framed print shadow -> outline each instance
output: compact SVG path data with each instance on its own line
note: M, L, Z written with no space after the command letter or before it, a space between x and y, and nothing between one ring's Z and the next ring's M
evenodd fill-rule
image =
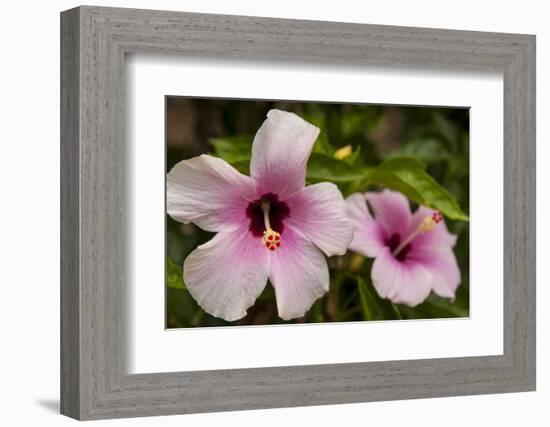
M329 404L535 390L535 36L82 6L61 13L61 413L80 420ZM472 341L494 340L500 350L414 352L367 352L362 339L390 349L396 329L414 339L424 335L435 347L448 345L435 337L472 327L487 318L500 328L494 337L470 336ZM475 92L471 75L480 72L502 76L495 98L501 99L500 119L491 120L485 108L450 93ZM293 349L304 357L270 359L258 351L258 363L232 362L247 339L268 352L279 340L300 343ZM172 66L171 75L149 65L148 72L159 83L155 98L129 93L137 86L147 92L148 83L127 65L136 54ZM395 97L396 82L407 79L405 70L420 70L439 98ZM144 346L178 354L176 364L137 370L134 353ZM272 91L255 92L254 82L281 70L281 63L298 67L284 76L304 90L284 92L272 81ZM174 58L211 80L210 87L181 82ZM211 79L205 60L231 85L240 80L243 92L225 90ZM214 333L219 347L230 341L235 349L205 357ZM318 80L330 88L342 82L342 93L306 92ZM309 72L312 66L340 72L341 80ZM491 142L481 139L480 121L496 135ZM452 73L467 73L465 83L451 83ZM242 65L264 63L266 75ZM370 96L358 88L371 78ZM431 71L447 73L439 80L428 78ZM488 197L493 181L503 189Z

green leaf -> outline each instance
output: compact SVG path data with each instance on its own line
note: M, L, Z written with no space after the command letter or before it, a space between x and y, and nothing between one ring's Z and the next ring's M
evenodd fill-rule
M425 164L415 159L403 157L387 159L380 165L375 170L369 177L369 181L400 192L404 194L411 200L419 204L438 210L447 217L453 220L469 221L468 217L463 213L455 198L443 187L434 180L425 170Z
M334 155L335 149L330 143L327 135L325 131L321 130L321 131L313 147L313 152L323 154L330 156Z
M313 305L309 311L309 314L310 322L314 322L321 323L325 321L324 314L325 310L324 309L324 300L322 299L318 299Z
M428 164L434 163L450 159L451 155L448 149L445 145L439 138L431 137L417 137L407 142L387 155L387 158L404 157L412 157Z
M369 106L354 106L351 110L343 114L339 120L340 122L340 137L342 141L357 136L363 136L367 130L371 129L378 124L378 120L380 115L380 109Z
M320 133L313 147L313 152L318 153L324 154L330 156L334 155L335 148L330 144L328 136L326 130L327 127L326 122L326 115L324 111L320 110L313 110L299 114L303 119L312 124L316 126L320 129Z
M249 159L250 159L253 137L249 135L238 135L240 136L235 136L219 138L211 138L209 141L214 150L214 154L232 164Z
M303 119L308 122L316 126L321 129L326 128L326 112L318 107L320 106L312 104L307 104L306 106L308 111L304 111L297 114Z
M418 319L429 318L433 319L442 318L450 318L465 317L469 316L468 301L462 301L462 305L459 301L452 302L451 300L442 298L432 293L425 302L414 307L409 307L404 305L400 305L400 311L409 319Z
M312 153L307 166L307 173L306 177L309 182L320 182L327 181L335 183L345 183L360 180L364 177L363 172L359 169L341 160L318 153Z
M191 296L187 290L169 287L166 288L166 306L167 328L177 328L197 326L200 326L194 323L194 319L201 315L200 313L204 314L203 310L198 305Z
M376 320L375 315L375 304L373 300L372 296L367 288L365 281L359 276L357 276L357 283L359 291L361 307L362 313L365 320Z
M469 173L469 159L466 157L453 157L449 159L448 164L447 175L455 179L468 177Z
M403 320L403 318L397 305L392 303L391 305L397 317L397 319L402 320Z
M169 257L167 257L166 270L166 285L171 288L178 289L186 289L183 278L182 268L173 262L173 260Z
M361 308L362 313L365 320L381 320L402 319L399 309L393 304L387 300L384 300L379 297L372 285L368 282L360 275L356 275L357 284L359 292Z
M426 310L432 318L439 317L468 317L468 310L455 304L448 300L434 296L432 298L425 302Z
M239 171L241 173L245 175L250 175L250 158L246 158L246 159L241 160L231 163L233 167Z
M365 132L367 128L367 121L364 115L360 112L352 112L342 116L340 124L340 131L342 139L346 139L354 135L361 134Z
M357 145L355 149L349 156L342 159L346 164L357 166L360 159L361 150L361 146Z

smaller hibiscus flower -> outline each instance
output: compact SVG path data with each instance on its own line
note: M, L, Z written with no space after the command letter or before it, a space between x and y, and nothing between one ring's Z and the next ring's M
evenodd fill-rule
M460 272L452 249L456 242L456 236L448 232L440 212L420 206L415 213L411 213L409 202L403 194L388 190L382 192L354 193L346 199L349 216L355 228L354 236L349 249L368 257L375 258L371 273L373 285L380 297L388 299L395 303L405 304L413 307L423 302L433 290L437 295L454 300L456 290L461 281ZM367 201L370 206L374 215L368 210Z
M286 320L303 316L315 301L329 290L329 270L324 256L343 255L352 237L352 227L346 213L346 205L338 188L330 182L305 186L306 165L319 132L318 128L294 114L272 109L255 136L252 146L249 176L243 175L222 159L205 155L181 161L167 175L167 213L177 221L187 223L191 222L203 229L217 233L211 240L195 249L185 260L183 268L184 280L191 295L206 312L229 321L242 318L264 289L268 279L274 287L279 316Z

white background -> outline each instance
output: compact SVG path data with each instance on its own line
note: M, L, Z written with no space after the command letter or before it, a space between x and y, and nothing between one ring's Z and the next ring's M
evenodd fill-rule
M0 360L3 368L0 388L2 407L0 418L3 425L63 426L74 422L58 415L59 349L59 113L59 11L78 5L71 1L27 2L3 4L1 32L2 47L1 88L1 142L0 193L2 202L0 211L1 273L0 323L2 327ZM407 1L361 2L354 0L333 2L282 0L275 2L225 0L158 1L96 1L104 5L250 15L493 31L537 33L538 110L538 261L538 392L314 407L109 421L104 424L131 426L197 425L286 426L303 425L332 426L348 423L356 425L463 426L486 424L504 426L544 426L549 424L550 374L547 363L550 338L547 327L549 292L545 285L550 279L547 267L549 229L544 220L550 215L546 183L550 178L549 168L542 167L550 160L548 147L549 125L542 120L549 116L548 77L550 73L550 30L543 1L502 2L461 0L457 2L427 1Z
M497 73L444 72L420 70L395 70L377 67L365 67L351 71L344 67L296 66L270 63L200 60L134 55L127 60L128 92L128 123L132 170L129 224L132 237L130 257L130 314L127 323L130 327L130 372L139 373L356 362L502 354L502 249L503 205L502 76ZM186 329L165 331L164 290L164 243L165 153L163 144L153 144L165 140L165 94L209 97L282 99L427 105L470 106L470 179L473 184L470 196L471 237L470 252L470 318L387 322L347 322L328 324ZM486 168L487 158L492 162L489 174ZM192 353L187 349L202 349Z

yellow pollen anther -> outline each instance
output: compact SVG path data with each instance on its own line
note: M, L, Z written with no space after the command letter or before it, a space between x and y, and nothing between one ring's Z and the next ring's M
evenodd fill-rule
M352 153L352 147L351 145L347 145L339 149L334 153L334 157L339 160L345 159L345 158L349 157Z
M433 230L439 222L441 222L442 218L441 214L437 211L435 211L432 215L424 217L418 229L421 232L425 232Z
M271 229L266 229L264 233L262 240L262 244L269 250L274 251L281 246L281 236L278 232Z
M269 202L264 202L260 205L263 212L264 220L265 231L263 232L262 243L269 251L274 251L281 246L281 237L280 233L272 229L270 223L269 216L269 212L270 206Z
M425 217L419 227L419 231L424 232L431 231L434 227L435 229L436 224L431 217Z

